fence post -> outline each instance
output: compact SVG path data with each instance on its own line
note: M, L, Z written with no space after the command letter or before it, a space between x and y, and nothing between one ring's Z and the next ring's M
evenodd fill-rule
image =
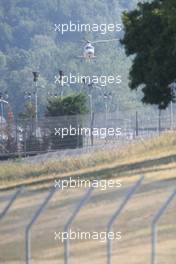
M27 151L27 147L26 142L27 144L26 140L27 142L26 137L26 123L25 122L27 121L24 121L24 125L23 129L24 129L23 135L24 145L24 155L26 158Z
M173 103L171 100L170 107L170 128L172 131L173 127L173 122L174 124L173 117Z
M123 201L120 206L115 212L112 216L108 223L107 228L107 234L111 231L114 223L122 212L124 208L130 199L137 190L139 186L140 186L144 179L144 176L141 176L139 180L132 186L126 195ZM107 240L107 264L112 264L112 239L111 241L107 235L108 239Z
M27 226L25 230L25 263L28 264L30 263L30 261L31 255L30 257L31 251L31 229L34 224L47 205L51 198L52 198L56 191L60 189L59 186L57 189L54 185L52 188L42 204L39 207L34 214L32 218Z
M136 130L135 128L136 133L136 137L138 137L139 133L139 129L138 116L138 112L136 110Z
M69 229L71 226L78 213L79 213L81 209L85 204L88 200L92 193L94 189L93 187L90 187L86 193L80 201L70 218L66 224L64 228L64 232L67 233L68 233ZM64 240L64 263L67 264L69 263L69 239L68 236L66 240Z
M19 151L18 147L19 149L18 136L18 122L16 118L15 123L15 142L16 146L15 151L19 157Z
M95 145L94 144L94 139L93 132L94 120L95 116L94 112L92 112L91 117L91 146Z
M170 204L176 195L176 189L169 197L159 210L154 217L152 221L152 242L151 259L151 264L157 264L156 245L157 247L157 226L158 222Z
M158 132L160 135L161 129L161 109L159 109L158 116Z
M23 189L22 187L15 192L15 193L11 198L9 202L5 207L4 209L0 214L0 220L4 217L5 217L8 212L10 208L16 200L21 193Z

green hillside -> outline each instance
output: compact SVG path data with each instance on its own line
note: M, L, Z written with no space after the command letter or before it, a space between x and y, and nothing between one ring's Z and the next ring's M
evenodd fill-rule
M63 1L57 0L1 0L0 5L0 92L8 91L9 97L13 110L16 114L22 111L24 104L24 92L34 92L32 71L36 70L40 71L39 94L40 114L44 109L48 91L54 93L58 91L58 85L55 84L55 76L61 68L65 74L73 73L71 74L90 75L95 74L99 76L102 75L121 75L122 84L111 84L107 86L107 90L113 92L113 98L112 111L123 105L132 104L136 104L136 94L131 92L128 87L128 74L131 63L129 58L127 58L119 42L107 43L95 45L97 58L95 62L87 63L78 58L82 54L84 43L81 42L85 37L91 40L96 40L116 38L121 38L124 32L112 32L105 34L101 32L88 33L82 32L73 33L69 32L62 35L60 32L55 32L55 24L69 23L70 20L74 23L105 24L117 24L121 23L121 14L124 9L131 9L136 6L137 0L130 1L124 0L115 1L103 0L105 1L97 0L92 1L70 0ZM97 111L104 111L104 106L102 102L102 97L98 96L99 92L95 91L96 100L95 105ZM77 84L64 87L64 93L68 94L71 90L78 91L83 89L82 85Z

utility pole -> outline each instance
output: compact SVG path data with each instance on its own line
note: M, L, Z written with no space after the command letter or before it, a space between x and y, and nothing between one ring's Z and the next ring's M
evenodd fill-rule
M35 86L35 113L36 127L36 138L37 136L38 121L38 84L37 84L39 76L39 72L33 72L33 75L34 79L33 79Z
M93 83L89 83L91 84L88 84L89 91L88 92L89 97L90 111L91 115L91 119L92 121L93 111L93 102L92 93L93 87Z
M92 82L87 85L88 89L88 92L87 93L89 98L89 102L90 110L91 119L92 121L93 111L93 100L92 96L93 84L95 83ZM85 89L86 87L86 82L85 78L83 78L83 83Z
M89 100L90 108L91 124L91 146L95 145L94 144L93 130L94 120L93 104L92 92L93 88L93 83L89 83L91 84L88 84L88 92Z
M59 79L61 88L60 89L60 97L64 96L63 95L63 80L64 74L62 70L59 70Z
M138 111L136 111L136 122L135 135L137 138L139 135L139 128L138 115Z
M112 98L112 94L110 93L104 93L105 108L105 113L106 125L106 129L107 127L108 123L107 125L108 121L107 123L108 119L108 111L109 113L108 104L109 100L113 99Z
M174 123L174 113L173 104L173 100L172 100L175 95L176 85L176 81L175 81L169 85L169 87L171 90L171 95L172 99L171 97L170 110L170 117L171 125L171 129L173 129Z
M93 131L94 119L95 117L93 103L93 97L92 93L93 89L97 89L101 90L100 87L96 86L95 85L93 82L91 82L87 84L86 85L86 80L84 77L82 80L84 89L86 89L88 86L88 90L87 92L89 99L90 115L91 123L90 121L91 125L91 131L92 131ZM91 133L91 146L95 145L94 144L93 140L93 136L92 132Z
M90 120L91 136L91 146L95 145L94 144L93 135L92 133L93 129L94 119L93 104L93 100L92 95L93 85L94 83L92 82L87 85L88 89L88 92L87 92L89 99L90 115ZM86 80L84 77L82 81L83 81L84 88L86 88Z
M5 119L4 118L4 104L8 105L8 101L4 100L3 95L1 92L0 95L0 99L1 113L1 140L3 143L3 137L4 133L3 132L4 128L4 124L3 124ZM6 95L8 94L6 93L4 94Z

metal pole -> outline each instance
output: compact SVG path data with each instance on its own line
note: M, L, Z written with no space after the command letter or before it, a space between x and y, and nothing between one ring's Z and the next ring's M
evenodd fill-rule
M93 107L93 103L92 92L91 91L92 87L90 88L89 86L90 91L89 89L89 97L90 111L90 117L91 121L90 119L91 127L91 145L92 147L94 143L93 140L93 133L92 135L94 120L94 116Z
M174 116L173 101L172 100L175 94L174 94L176 87L176 82L175 81L169 85L169 87L171 90L171 95L172 97L170 105L170 117L171 125L171 129L173 129L174 123Z
M41 204L34 214L32 218L27 226L25 230L25 263L28 264L30 263L31 255L31 229L34 224L47 205L50 200L53 196L55 194L56 190L59 190L59 188L57 188L53 187L50 191L43 203Z
M63 78L61 78L61 83L60 88L61 86L60 91L60 96L62 99L63 95Z
M157 264L157 256L156 252L157 252L156 248L157 244L157 226L158 222L172 201L176 195L176 189L169 197L156 214L153 219L152 224L152 242L151 259L151 264Z
M35 83L35 112L36 126L36 136L37 138L37 134L38 122L38 91L37 80Z
M1 139L3 142L3 128L4 114L4 108L3 104L7 104L8 106L8 103L5 99L4 101L2 97L0 100L1 104Z
M93 106L92 95L90 91L89 97L90 109L91 119L92 121L93 110Z
M108 102L106 100L105 104L106 118L106 129L108 125L108 124L107 120L108 122Z
M33 76L34 78L33 80L35 84L35 114L36 128L36 138L37 136L38 121L38 88L37 83L39 76L39 72L35 72L37 71L33 72Z
M171 131L173 128L173 102L171 100L170 109L170 113L171 127Z
M91 146L95 145L94 144L94 138L93 131L94 121L95 115L93 111L91 119Z
M60 85L60 96L62 99L63 94L63 90L64 80L63 81L64 74L62 70L60 70L59 73L60 79L59 77Z
M107 229L107 233L111 232L112 228L114 223L122 212L124 208L130 199L137 190L143 181L144 180L144 176L141 176L140 178L128 192L119 208L118 208L112 216L109 222L108 221ZM107 242L107 264L112 264L112 240L109 239L109 236L106 237L108 237Z
M17 190L13 196L11 198L9 202L4 209L0 214L0 219L1 221L3 217L5 217L9 210L12 205L21 193L23 188L21 186L21 188Z
M26 158L27 150L27 144L26 140L27 142L26 137L26 121L24 121L24 132L23 130L24 140L23 138L24 142L24 155Z
M138 137L139 133L139 129L138 116L138 112L136 110L136 137Z
M161 129L161 109L159 109L158 116L158 132L160 135Z
M86 193L80 201L78 205L74 211L72 215L66 224L64 228L64 232L68 233L69 229L77 215L88 200L92 193L94 189L93 187L90 187ZM69 262L69 238L65 240L64 241L64 264L68 264Z
M3 100L1 100L1 107L2 119L4 118L4 113L3 104Z
M18 146L19 148L18 139L18 123L16 119L15 124L16 133L15 131L16 135L16 139L15 137L16 145L16 151L19 155L19 151Z
M1 140L3 144L3 102L1 98Z

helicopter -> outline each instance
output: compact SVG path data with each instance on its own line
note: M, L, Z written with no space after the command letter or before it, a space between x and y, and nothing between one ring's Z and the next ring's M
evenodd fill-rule
M98 43L103 43L116 41L119 39L115 38L114 39L104 40L90 41L85 39L83 42L86 43L84 47L83 54L83 56L79 56L79 58L82 58L88 61L89 61L96 58L95 53L95 47L92 45Z

